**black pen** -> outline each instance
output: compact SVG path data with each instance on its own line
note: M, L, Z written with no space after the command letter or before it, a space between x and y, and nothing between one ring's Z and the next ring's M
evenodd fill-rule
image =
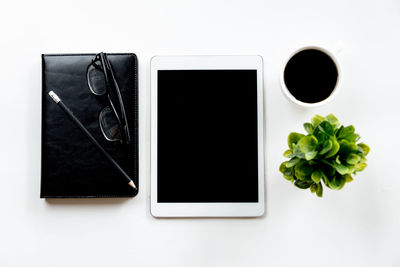
M54 101L64 112L78 127L87 137L97 148L110 162L122 175L128 182L128 184L134 188L135 189L137 189L136 186L132 180L127 174L119 165L103 148L97 141L83 125L75 116L72 112L53 91L50 91L49 94L50 96Z

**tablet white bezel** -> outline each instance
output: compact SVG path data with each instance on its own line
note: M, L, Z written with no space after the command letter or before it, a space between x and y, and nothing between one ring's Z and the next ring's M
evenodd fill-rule
M265 207L264 186L264 119L263 90L263 60L261 56L157 56L152 58L151 63L151 189L150 204L151 214L155 217L248 217L263 216ZM157 203L157 117L158 101L157 86L158 70L193 70L195 69L252 69L257 70L257 85L258 127L258 202L250 203Z

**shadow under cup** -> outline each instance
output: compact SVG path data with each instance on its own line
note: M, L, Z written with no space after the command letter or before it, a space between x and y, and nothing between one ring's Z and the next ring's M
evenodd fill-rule
M290 94L296 101L294 102L308 106L323 102L332 96L338 85L339 77L339 73L338 66L334 58L326 52L318 48L304 48L293 54L286 64L283 73L283 82L285 86L287 90L286 94Z

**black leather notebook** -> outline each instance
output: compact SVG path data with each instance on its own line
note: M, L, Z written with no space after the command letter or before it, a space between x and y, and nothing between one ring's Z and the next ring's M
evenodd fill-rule
M106 97L96 96L90 91L86 75L87 67L95 57L95 54L59 54L55 55L42 55L42 140L41 181L41 198L81 198L104 197L133 197L139 192L129 186L126 181L121 175L106 159L80 130L63 112L58 105L54 103L47 93L52 90L57 94L101 145L131 178L138 188L139 185L138 174L138 64L136 54L106 54L110 63L120 90L129 128L131 142L127 144L109 141L104 137L99 122L99 114L103 108L109 104Z

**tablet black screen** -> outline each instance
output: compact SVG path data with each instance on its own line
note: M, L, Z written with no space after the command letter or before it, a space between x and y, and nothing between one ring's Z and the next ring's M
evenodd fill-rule
M180 203L185 202L258 202L258 196L257 91L257 70L158 70L158 174L157 178L158 188L158 202Z

